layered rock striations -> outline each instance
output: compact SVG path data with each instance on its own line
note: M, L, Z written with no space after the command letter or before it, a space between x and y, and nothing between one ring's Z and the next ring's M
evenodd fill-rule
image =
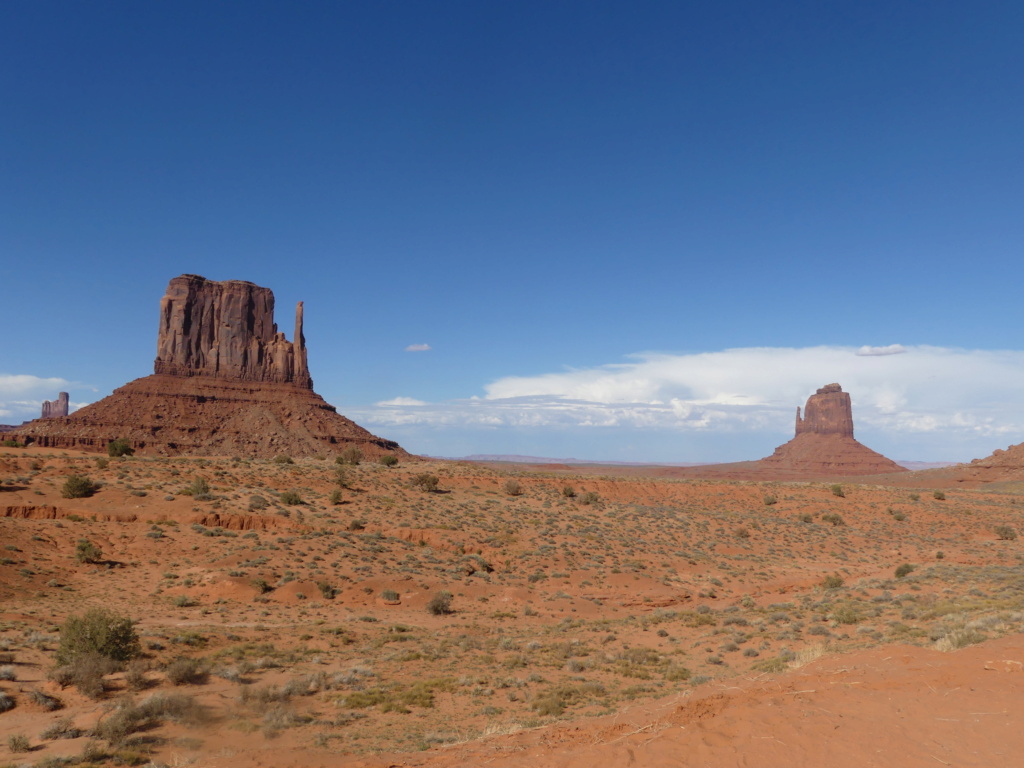
M336 452L351 444L360 447L369 458L387 453L408 455L397 443L377 437L340 414L313 391L303 330L303 304L297 304L294 340L289 342L273 323L274 297L272 291L244 281L215 282L193 274L172 278L160 307L155 373L117 388L111 395L68 416L34 421L15 429L14 438L48 447L102 450L115 438L126 438L138 453L165 455L236 455L268 458L280 454L305 456Z
M52 401L43 401L42 405L41 414L42 419L54 418L67 416L69 411L69 394L66 392L59 392L56 400Z
M895 462L855 441L851 399L838 383L825 385L809 398L802 412L797 408L795 437L776 449L772 455L757 462L758 470L766 470L778 476L821 477L885 474L908 471Z
M289 342L274 322L274 296L270 290L245 281L214 282L195 275L183 275L171 280L160 306L160 320L154 373L178 376L204 376L242 381L288 383L312 390L302 326L303 306L299 301L296 312L294 342Z

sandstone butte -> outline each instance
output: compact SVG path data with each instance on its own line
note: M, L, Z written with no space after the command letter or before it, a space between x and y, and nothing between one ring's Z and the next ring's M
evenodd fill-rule
M792 475L807 476L851 476L884 474L908 471L895 462L863 445L855 439L851 399L837 382L820 388L808 398L802 415L797 406L795 437L777 448L772 455L757 462L760 468L782 478Z
M389 453L408 455L397 443L377 437L343 416L313 391L303 330L303 303L297 305L294 340L289 342L274 323L274 297L272 291L245 281L213 281L197 275L182 275L171 280L161 304L154 374L129 382L105 398L68 415L35 420L13 430L4 436L45 447L103 450L112 439L125 438L138 453L154 455L223 455L267 458L282 454L302 456L336 453L353 444L369 458Z
M64 417L68 415L69 411L69 394L66 392L59 392L57 400L51 401L42 401L41 418L45 419L47 418Z

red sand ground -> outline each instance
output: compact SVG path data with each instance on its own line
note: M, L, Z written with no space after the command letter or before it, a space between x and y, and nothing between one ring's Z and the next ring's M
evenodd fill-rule
M1018 766L1024 736L1016 724L1024 671L1024 557L1019 540L999 538L1001 525L1023 533L1019 497L1001 484L966 489L951 474L905 473L902 486L843 482L837 496L830 482L749 482L564 471L427 462L348 467L347 488L338 487L333 462L306 458L289 465L263 461L132 458L97 466L96 455L40 449L0 449L0 692L16 705L0 715L0 764L22 765L81 755L91 741L96 764L237 766L662 765L725 766ZM48 680L63 620L97 604L135 618L145 654L145 686L131 692L125 672L111 674L98 700ZM184 694L203 708L200 724L164 719L115 743L96 738L42 738L62 717L84 732L113 718L116 706L157 694ZM197 660L210 675L197 684L171 685L171 663L180 656ZM92 499L63 499L59 489L72 472L104 483ZM100 563L78 563L74 547L84 538L103 549ZM432 615L425 608L441 589L453 593L453 614ZM425 471L439 476L439 493L423 493L410 482ZM197 500L184 492L198 476L209 481L210 497ZM46 712L32 692L58 697L64 708ZM11 736L25 736L33 751L9 752ZM302 504L280 503L283 490L299 493Z

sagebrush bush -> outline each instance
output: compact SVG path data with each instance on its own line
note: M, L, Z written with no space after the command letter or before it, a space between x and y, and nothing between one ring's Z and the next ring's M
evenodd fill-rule
M845 492L843 488L840 484L833 484L830 488L832 494L837 497L844 498L845 496Z
M995 527L994 532L999 540L1010 541L1017 539L1017 533L1014 528L1007 525L1000 525Z
M293 490L289 490L281 493L279 499L282 504L290 506L301 505L303 501L299 493Z
M841 587L845 584L843 578L837 573L826 576L823 580L822 583L823 588L828 589L836 589Z
M186 685L197 685L205 683L209 676L209 672L202 660L190 657L178 657L171 661L164 670L169 681L175 686Z
M506 494L512 496L520 496L523 492L521 484L516 479L509 479L504 484L503 488Z
M347 446L336 459L337 464L342 464L359 465L363 458L363 451L356 446Z
M66 480L61 489L61 494L63 498L85 498L93 496L99 488L99 485L86 476L76 475L71 475Z
M134 451L127 439L123 438L118 438L109 442L107 446L107 450L108 456L115 458L133 455Z
M445 591L438 591L427 604L427 611L433 615L445 615L453 612L451 607L453 596L451 592Z
M81 657L95 654L116 662L124 662L138 656L141 650L138 636L131 619L102 608L91 608L83 615L73 615L67 618L60 629L60 640L56 655L56 662L59 667L71 664Z
M381 456L379 460L380 464L387 467L393 467L398 465L399 461L398 457L392 454L386 454Z
M82 538L76 543L75 558L78 562L87 563L96 563L102 560L103 555L100 547L88 539Z
M904 563L899 566L895 569L895 578L902 578L908 575L915 569L914 565L908 563Z
M411 481L412 486L426 492L433 492L437 490L439 482L438 476L430 473L419 473Z

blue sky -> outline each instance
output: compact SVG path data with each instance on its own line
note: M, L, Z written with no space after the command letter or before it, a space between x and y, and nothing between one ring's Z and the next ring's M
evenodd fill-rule
M0 4L0 317L0 421L19 422L63 387L84 404L153 369L158 301L171 277L183 273L252 281L276 291L279 323L289 335L294 302L304 300L311 371L318 391L357 421L417 453L513 453L623 460L714 461L758 458L792 435L792 413L818 386L837 380L853 395L858 438L899 459L969 459L1024 439L1023 262L1024 6L1009 2L663 2L380 2L32 2ZM856 354L892 346L899 354Z

